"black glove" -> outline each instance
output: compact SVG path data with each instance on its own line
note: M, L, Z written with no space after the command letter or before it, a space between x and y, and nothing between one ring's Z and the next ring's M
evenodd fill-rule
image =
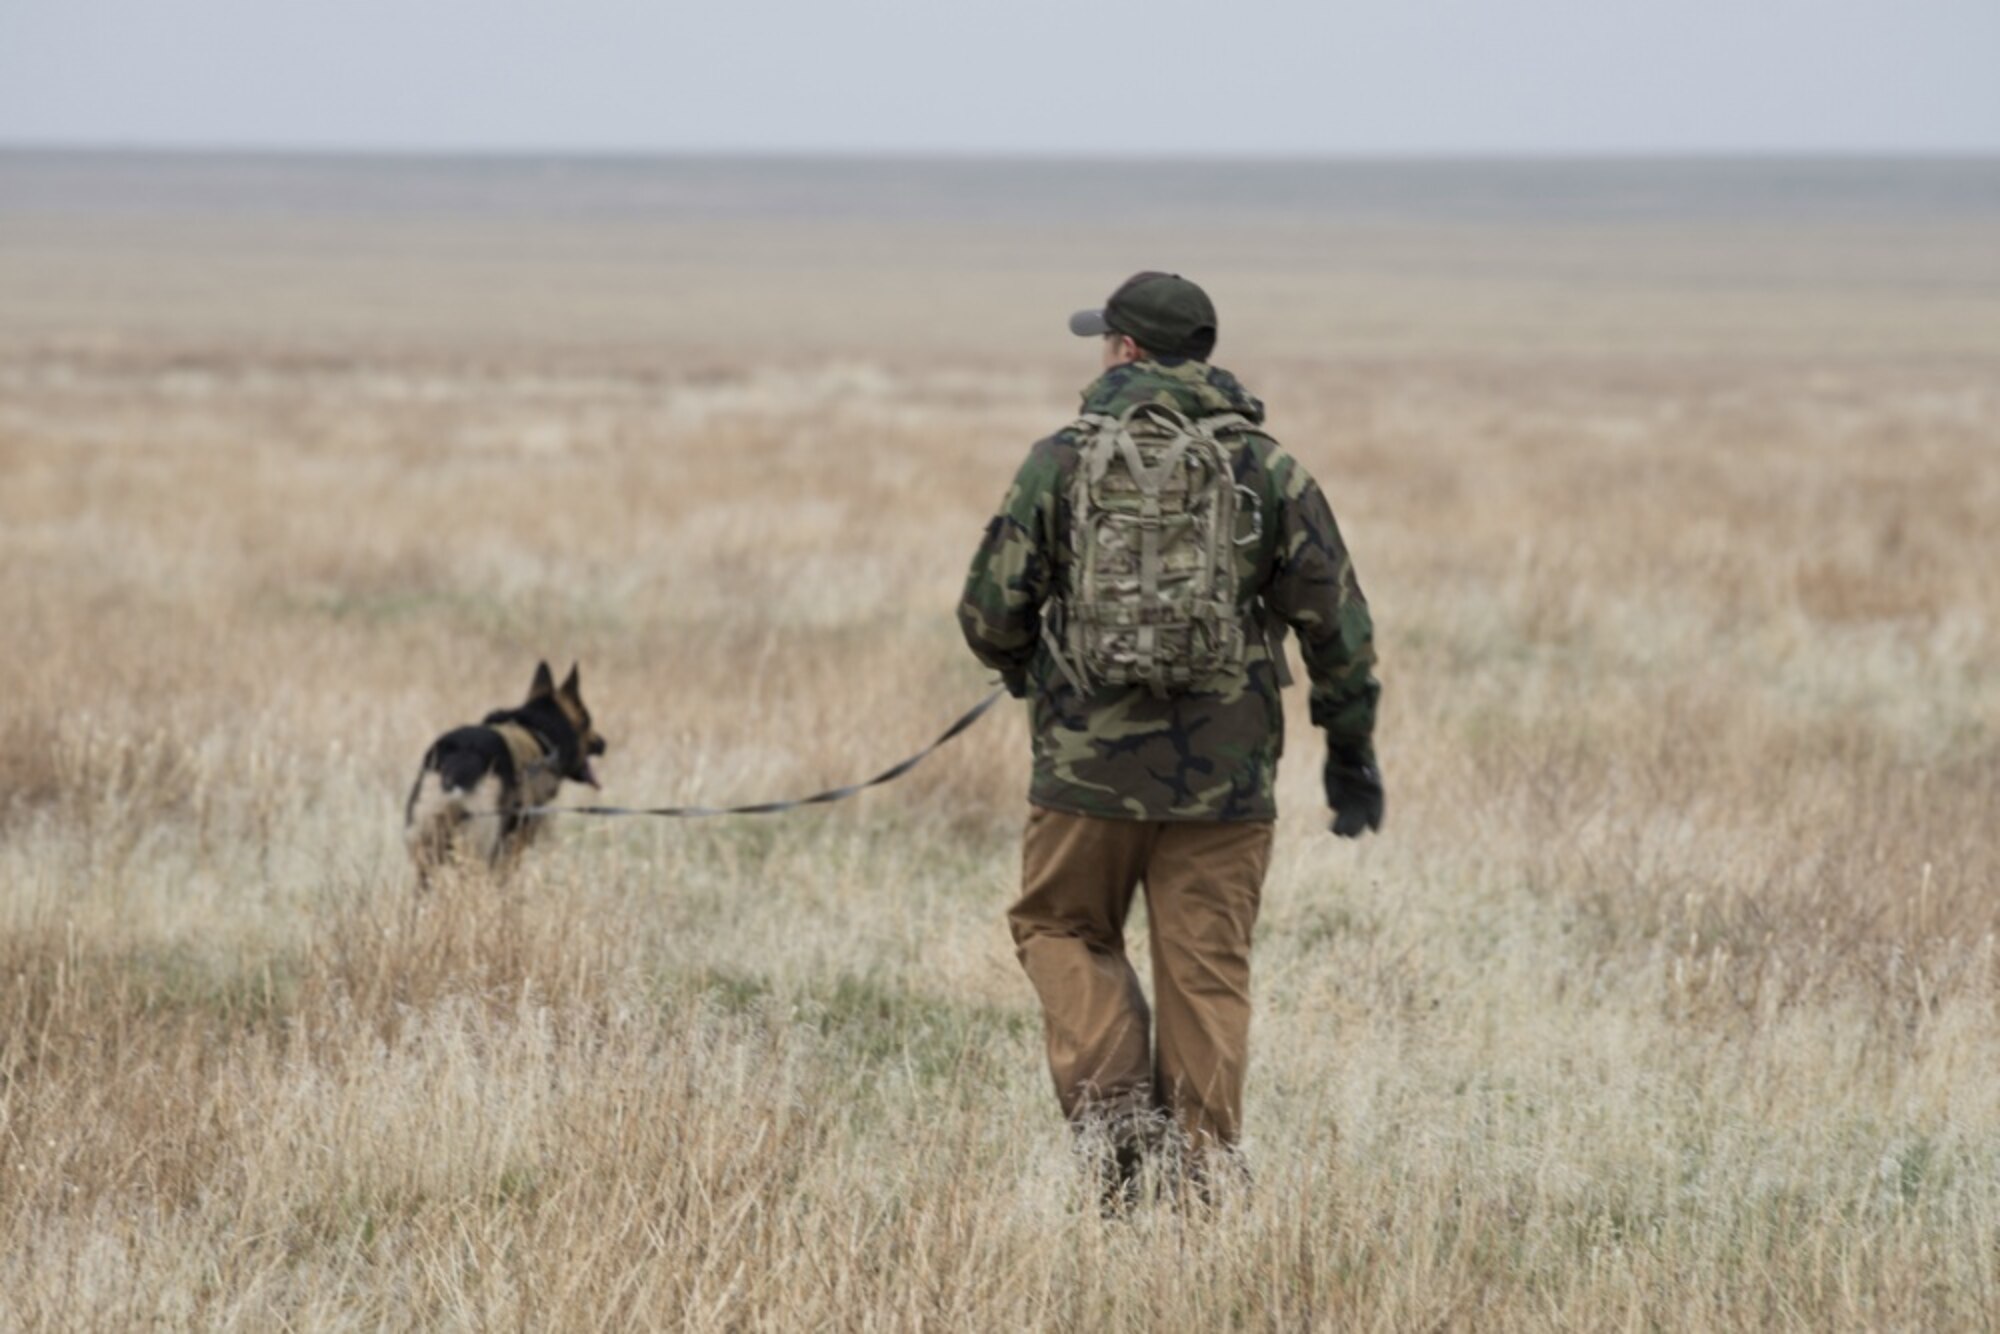
M1357 838L1366 830L1379 830L1384 814L1385 798L1380 774L1369 749L1330 747L1323 772L1327 802L1335 813L1329 829L1339 837Z

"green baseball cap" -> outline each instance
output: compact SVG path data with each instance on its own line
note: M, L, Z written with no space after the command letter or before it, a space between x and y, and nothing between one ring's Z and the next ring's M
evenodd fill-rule
M1069 317L1070 332L1085 337L1116 333L1128 336L1147 351L1163 355L1206 360L1213 350L1217 335L1217 317L1212 301L1198 285L1176 274L1144 270L1121 283L1101 309L1082 310Z

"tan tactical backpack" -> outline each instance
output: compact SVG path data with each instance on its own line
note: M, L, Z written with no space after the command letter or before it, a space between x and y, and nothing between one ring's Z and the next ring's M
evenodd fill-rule
M1237 486L1224 434L1254 427L1248 419L1234 412L1191 420L1169 406L1142 402L1118 416L1087 414L1072 425L1082 452L1072 487L1066 586L1061 602L1061 630L1045 626L1045 638L1056 665L1075 687L1146 685L1159 695L1184 691L1243 668L1249 610L1237 602L1236 544L1257 541L1259 521L1253 493ZM1251 499L1247 539L1238 535L1239 497Z

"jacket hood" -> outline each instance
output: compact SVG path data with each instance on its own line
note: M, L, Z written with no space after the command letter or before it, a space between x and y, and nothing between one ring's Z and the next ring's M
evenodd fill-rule
M1229 371L1190 359L1144 360L1113 367L1082 391L1082 411L1117 416L1141 402L1165 403L1192 419L1234 411L1260 425L1264 420L1264 404L1248 392Z

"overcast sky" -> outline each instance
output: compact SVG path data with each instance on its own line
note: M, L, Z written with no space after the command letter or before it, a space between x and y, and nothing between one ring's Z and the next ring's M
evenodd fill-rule
M1263 154L2000 151L2000 0L1238 0L1234 3L1019 0L973 5L944 0L722 0L700 5L654 0L0 0L0 143L433 150L780 151Z

